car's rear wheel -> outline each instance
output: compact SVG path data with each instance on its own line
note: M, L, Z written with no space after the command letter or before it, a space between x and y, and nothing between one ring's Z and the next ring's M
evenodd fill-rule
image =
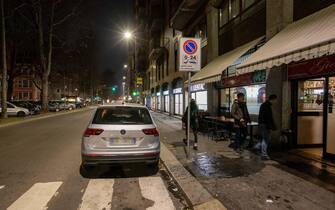
M26 115L25 112L21 111L20 110L17 114L18 117L24 117Z

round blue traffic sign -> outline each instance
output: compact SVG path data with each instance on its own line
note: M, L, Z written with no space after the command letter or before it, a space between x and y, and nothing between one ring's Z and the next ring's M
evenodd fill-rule
M190 54L195 54L198 48L197 43L195 41L191 40L186 40L183 45L183 49L185 53Z

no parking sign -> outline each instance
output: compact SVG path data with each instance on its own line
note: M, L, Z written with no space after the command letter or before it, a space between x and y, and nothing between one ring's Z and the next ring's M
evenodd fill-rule
M184 37L180 39L179 48L179 71L187 71L191 72L200 71L201 67L201 49L200 45L201 41L200 38L186 38Z

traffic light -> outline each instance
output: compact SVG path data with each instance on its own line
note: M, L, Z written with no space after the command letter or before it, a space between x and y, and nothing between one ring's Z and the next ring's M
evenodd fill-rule
M133 91L132 94L132 96L139 96L140 95L139 91Z
M117 86L112 86L112 92L114 95L117 91Z

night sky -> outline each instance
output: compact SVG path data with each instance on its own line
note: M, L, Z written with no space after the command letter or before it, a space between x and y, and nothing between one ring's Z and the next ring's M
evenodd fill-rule
M123 32L132 26L133 15L132 0L87 0L83 2L87 8L90 15L93 19L93 28L95 31L97 39L96 41L97 49L96 56L97 54L97 71L103 75L104 81L106 83L113 83L111 85L117 84L121 86L123 65L127 64L128 54L128 50L126 41L122 39Z

